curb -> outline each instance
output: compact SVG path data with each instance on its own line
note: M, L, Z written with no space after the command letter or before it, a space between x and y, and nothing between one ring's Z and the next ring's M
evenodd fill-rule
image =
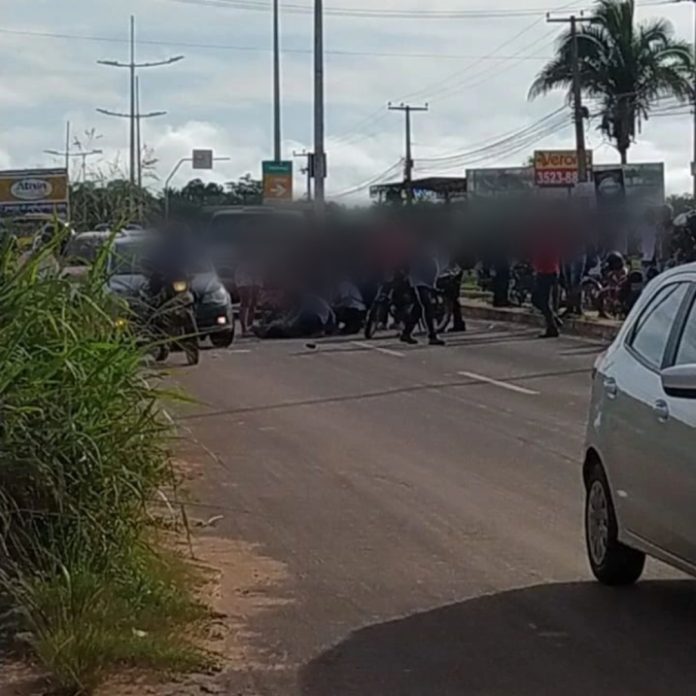
M543 321L539 316L531 312L492 307L463 300L462 307L465 318L488 320L520 324L543 328ZM563 333L609 341L615 338L620 328L620 324L603 324L589 320L577 319L566 319L564 323Z

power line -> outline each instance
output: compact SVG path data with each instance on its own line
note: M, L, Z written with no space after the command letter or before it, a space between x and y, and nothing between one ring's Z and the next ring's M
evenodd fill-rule
M379 183L385 179L398 172L402 166L403 160L401 159L396 163L380 174L355 186L330 196L332 198L339 198L354 194L366 189L373 185Z
M522 137L535 133L541 129L548 127L551 122L556 122L567 119L567 107L563 106L523 128L514 130L492 138L482 141L472 149L443 156L432 158L422 158L418 162L442 163L468 159L483 152L486 152L508 144Z
M476 60L504 61L519 58L515 55L511 56L506 55L489 57L485 55L446 53L413 52L387 52L360 50L326 49L325 54L350 57L406 58L421 59ZM126 39L109 36L89 35L4 28L0 28L0 34L28 37L75 41L84 41L104 43L125 44L130 42ZM174 48L189 48L210 50L270 53L271 49L266 46L255 46L227 44L195 43L170 39L149 40L138 39L138 44ZM312 49L282 47L281 53L312 55ZM524 57L524 60L535 61L548 61L552 56L537 55Z
M425 171L439 173L454 171L460 171L473 165L480 165L492 161L496 161L516 155L522 152L529 152L532 147L549 136L557 134L569 128L572 122L567 119L563 122L552 126L540 132L530 136L502 150L475 158L453 165L442 167L437 167L428 166L420 168Z
M462 83L455 81L460 77L467 77L466 73L486 59L491 58L542 23L546 14L539 19L535 19L531 24L525 26L518 32L501 43L482 59L478 59L470 65L429 86L403 96L399 97L400 100L421 99L428 98L431 103L440 98L442 98L457 85ZM538 45L554 32L549 32L542 37L529 44L522 49L518 50L516 54L525 54L529 49ZM565 3L556 9L564 10L576 2ZM454 84L448 85L454 79ZM435 89L434 93L428 90Z
M438 20L469 19L502 19L535 16L543 16L551 9L547 7L497 9L441 10L393 10L381 8L353 8L332 6L324 8L325 15L351 18L421 20L425 19ZM267 2L259 2L255 0L174 0L179 3L249 11L271 12L271 4ZM293 14L310 14L313 10L311 5L292 3L284 3L282 11ZM568 5L577 5L576 1Z

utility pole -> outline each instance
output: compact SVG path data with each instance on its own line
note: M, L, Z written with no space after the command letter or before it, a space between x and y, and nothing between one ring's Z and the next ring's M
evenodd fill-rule
M414 106L401 103L400 105L393 105L389 103L387 108L391 111L399 111L404 113L405 117L405 154L404 177L404 185L406 190L407 204L411 205L413 201L413 188L412 183L413 179L412 175L414 162L412 156L411 127L411 112L425 112L429 110L428 104L421 106Z
M282 159L281 146L282 145L281 128L281 120L280 59L280 38L279 15L279 0L273 0L273 86L274 118L274 160L279 163Z
M547 23L569 23L571 32L572 70L574 118L576 137L576 145L578 165L578 181L583 183L588 181L588 172L586 152L584 122L584 112L582 104L582 92L577 29L577 23L592 22L593 18L571 15L566 18L553 18L547 15Z
M693 179L693 197L696 201L696 0L675 0L676 3L687 1L691 1L694 5L694 15L693 19L694 23L694 64L693 87L692 101L694 122L693 120L693 158L691 164L691 172Z
M126 116L130 121L130 136L129 151L130 179L131 185L135 186L138 180L137 159L136 154L137 142L137 97L136 74L137 69L163 66L175 63L183 59L181 55L173 57L163 61L136 63L135 16L130 16L130 59L128 63L123 63L116 61L99 60L98 64L113 67L125 68L129 70L130 80L129 90L130 94L130 113ZM108 115L116 115L103 109L97 110Z
M293 151L293 157L298 158L306 158L306 165L301 169L301 173L306 174L306 201L312 201L312 192L311 183L314 175L315 161L314 154L305 150L301 152Z
M324 139L324 83L323 30L323 0L314 0L314 120L314 189L315 209L317 217L321 218L324 212L325 194L326 162Z

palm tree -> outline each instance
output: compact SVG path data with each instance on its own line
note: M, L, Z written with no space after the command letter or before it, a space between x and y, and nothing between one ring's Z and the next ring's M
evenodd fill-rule
M578 31L578 47L581 87L584 95L597 101L601 120L599 129L614 142L624 165L640 119L647 119L651 110L661 98L675 98L680 102L686 102L693 99L694 56L690 45L674 38L672 23L662 18L638 24L634 22L635 0L598 0L592 23L583 25ZM555 56L540 73L530 89L529 98L533 99L556 88L567 88L572 101L572 37L570 30L560 38Z

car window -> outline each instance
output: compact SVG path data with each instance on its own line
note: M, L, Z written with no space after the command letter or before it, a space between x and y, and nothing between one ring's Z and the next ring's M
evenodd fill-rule
M696 301L694 301L687 316L683 331L677 351L675 362L676 365L696 364Z
M674 320L688 289L688 284L681 283L664 287L656 295L640 317L635 326L629 343L634 352L650 365L656 368L661 368Z

